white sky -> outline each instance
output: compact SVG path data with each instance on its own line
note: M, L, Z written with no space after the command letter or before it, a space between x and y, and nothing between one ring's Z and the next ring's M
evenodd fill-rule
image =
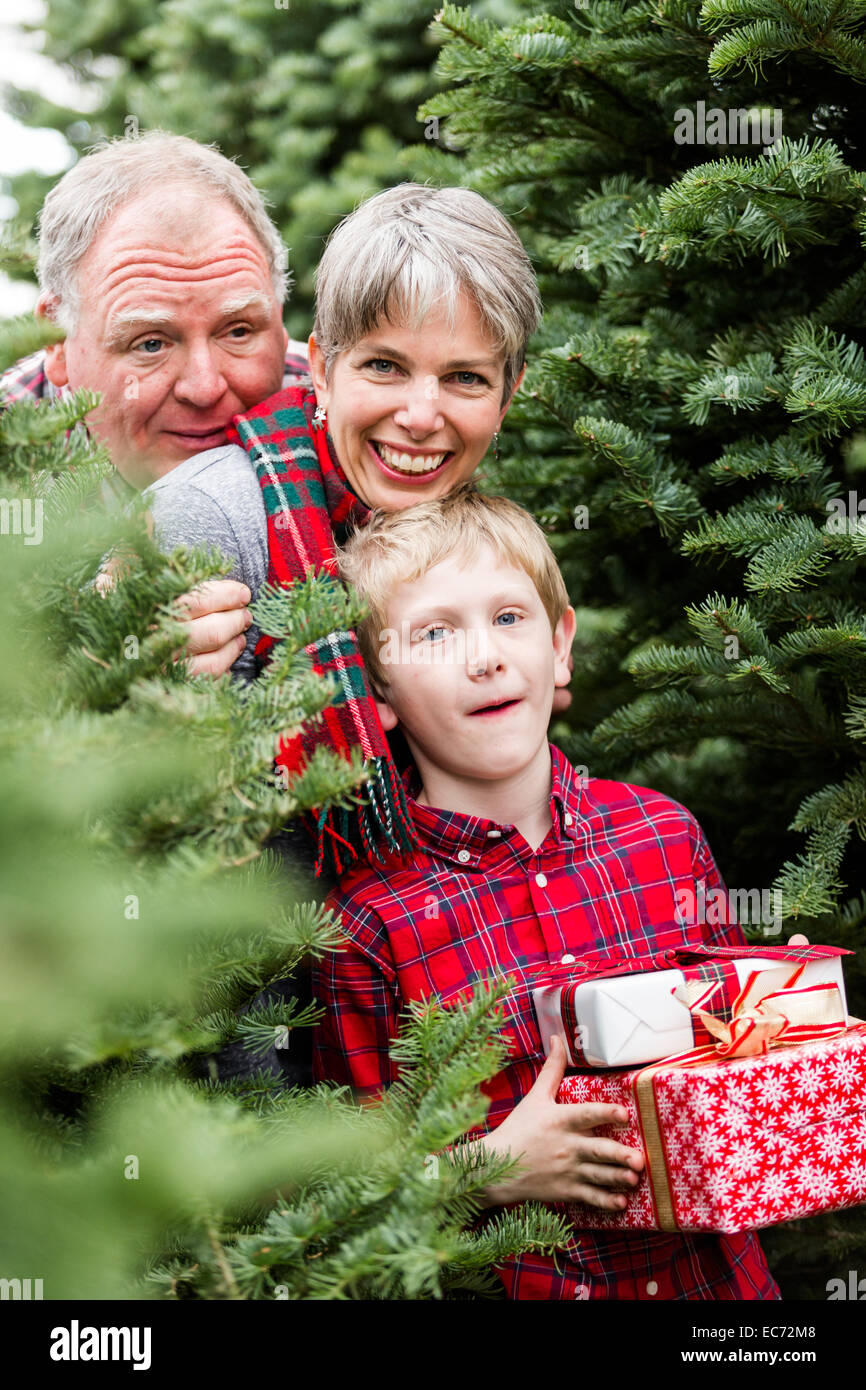
M93 100L88 90L64 70L54 65L39 52L42 40L40 34L24 34L18 26L27 23L39 23L44 13L43 0L0 0L0 86L12 85L35 90L55 101L83 109L92 108ZM72 163L73 152L61 134L54 129L33 129L23 126L9 115L0 91L0 179L31 169L46 174L60 173ZM28 311L35 304L36 290L23 283L11 281L0 273L0 318ZM11 197L0 195L0 221L15 215L17 208Z

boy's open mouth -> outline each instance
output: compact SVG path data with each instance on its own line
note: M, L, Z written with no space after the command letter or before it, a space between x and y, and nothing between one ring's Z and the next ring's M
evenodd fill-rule
M367 442L381 468L390 475L402 478L423 479L430 478L446 466L454 456L454 451L416 451L410 452L387 444L383 441L368 440Z
M512 698L483 706L469 713L474 716L479 715L485 716L497 715L506 711L514 707L520 703L519 698Z

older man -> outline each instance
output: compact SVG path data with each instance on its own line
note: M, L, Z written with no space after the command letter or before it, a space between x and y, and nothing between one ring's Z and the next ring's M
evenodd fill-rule
M226 444L226 429L233 415L252 406L307 369L302 346L289 342L280 316L287 285L284 248L259 194L243 171L215 150L181 136L152 131L137 139L114 142L81 159L48 194L40 219L38 313L59 323L66 338L13 368L0 382L7 400L50 397L83 387L102 393L100 405L88 418L88 427L104 442L119 476L118 490L146 489L158 539L165 548L206 542L228 554L237 582L223 581L190 598L190 648L194 671L219 673L236 661L253 671L249 582L244 563L263 579L268 561L261 542L261 495L253 473ZM259 543L239 542L239 534Z

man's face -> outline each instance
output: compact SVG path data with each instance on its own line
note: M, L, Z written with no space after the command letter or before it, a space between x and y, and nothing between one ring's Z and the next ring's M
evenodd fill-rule
M504 563L484 544L473 560L451 556L416 581L398 586L387 605L387 633L377 635L387 683L377 703L385 729L400 724L426 785L430 769L459 782L501 780L527 771L545 750L555 682L569 679L567 660L574 634L574 613L570 607L554 631L532 578L523 570Z
M134 486L143 487L168 472L187 457L226 442L225 429L232 417L270 395L281 386L286 338L264 250L242 216L228 202L179 185L170 185L126 203L102 228L79 265L78 282L81 311L75 330L63 343L47 350L47 373L53 384L100 391L104 398L87 423L105 444L116 468Z
M338 355L326 380L323 355L314 338L310 338L310 361L318 402L327 409L328 429L350 486L367 505L391 512L443 496L471 477L487 450L511 400L503 405L504 357L485 334L477 307L464 293L459 294L453 327L443 311L431 311L420 328L403 327L382 317L375 329L353 346Z

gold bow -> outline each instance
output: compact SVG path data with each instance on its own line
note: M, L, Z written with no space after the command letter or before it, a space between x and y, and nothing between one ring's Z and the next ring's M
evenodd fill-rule
M701 1008L720 985L708 989L702 981L690 981L674 990L674 996L694 1014L717 1041L713 1050L718 1057L740 1057L764 1054L773 1046L785 1046L838 1035L846 1030L846 1017L838 984L828 983L796 988L805 967L802 963L793 968L788 965L781 968L751 972L733 1004L731 1019L728 1023L718 1019Z

